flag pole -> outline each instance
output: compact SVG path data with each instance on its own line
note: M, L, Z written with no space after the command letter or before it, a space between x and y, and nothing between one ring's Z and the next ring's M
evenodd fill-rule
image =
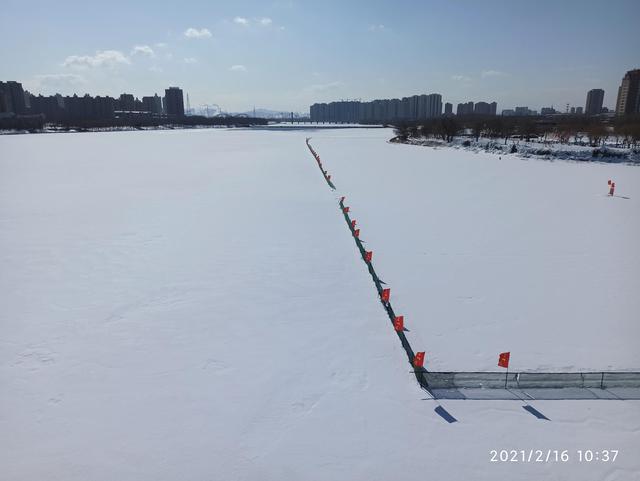
M505 379L505 389L507 389L508 375L508 366L507 364Z

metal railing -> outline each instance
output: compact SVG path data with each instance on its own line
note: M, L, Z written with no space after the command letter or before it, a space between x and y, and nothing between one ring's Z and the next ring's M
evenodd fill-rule
M510 372L506 374L502 372L423 372L422 376L428 389L505 389L505 379L507 388L522 389L550 388L554 389L571 388L607 389L612 388L640 388L640 372L559 372L555 373L531 372Z

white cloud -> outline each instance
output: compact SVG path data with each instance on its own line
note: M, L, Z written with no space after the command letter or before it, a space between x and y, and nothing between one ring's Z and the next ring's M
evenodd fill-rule
M284 30L284 27L275 25L272 18L268 17L255 17L251 18L236 16L231 20L236 24L247 28L251 27L256 26L267 28L272 28L280 30Z
M41 81L51 81L49 80L58 81L63 81L71 83L82 83L86 82L83 76L76 74L42 74L40 75L36 75L35 78Z
M75 74L42 74L40 75L35 75L31 83L32 89L37 90L43 89L49 91L65 91L72 88L86 83L86 80L83 76Z
M237 65L232 65L229 69L230 71L245 72L247 71L247 69L244 65L236 64Z
M188 38L197 38L199 39L204 38L210 38L212 35L210 31L206 28L196 29L198 28L189 28L184 32L184 36Z
M467 82L471 80L469 77L462 75L456 74L458 75L452 75L451 78L452 80L459 81L463 81Z
M324 92L336 89L344 86L344 83L340 81L336 81L323 84L316 84L305 87L304 90L311 93Z
M481 76L482 78L491 77L503 76L507 75L503 72L495 70L486 70L482 71Z
M368 29L369 31L376 32L385 31L386 29L385 25L381 24L373 24L375 25L370 25Z
M161 42L157 42L159 43L155 43L155 47L160 48L165 48L169 45L167 43Z
M189 64L193 64L197 63L197 59L193 57L186 57L188 58L184 58L184 63Z
M103 67L103 66L112 68L122 64L131 64L131 60L121 52L116 50L107 50L103 51L97 51L96 54L92 56L88 55L79 56L75 55L68 56L65 60L62 65L66 67L87 68Z
M131 52L131 56L138 54L148 55L148 56L152 57L156 56L153 50L150 46L146 45L137 45L135 46L134 46Z

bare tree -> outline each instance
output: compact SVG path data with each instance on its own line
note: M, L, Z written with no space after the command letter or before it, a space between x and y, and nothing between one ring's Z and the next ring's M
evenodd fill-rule
M454 138L459 132L461 128L459 121L453 117L443 117L440 122L440 126L443 140L448 142L452 142Z

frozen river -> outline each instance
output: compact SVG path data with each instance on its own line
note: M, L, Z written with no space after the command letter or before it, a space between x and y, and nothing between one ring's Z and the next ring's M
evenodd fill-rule
M533 405L552 421L537 420L512 401L449 401L443 406L459 421L450 425L434 412L435 402L419 389L337 207L337 197L346 195L381 275L392 288L394 307L403 313L415 347L427 350L427 368L493 369L499 351L511 349L516 369L638 368L638 258L640 169L617 165L555 163L389 144L390 130L281 131L201 130L0 136L0 460L3 480L203 480L390 480L428 475L443 480L631 479L638 474L637 447L640 443L640 401L537 401ZM491 463L491 449L569 449L572 459L563 463ZM577 449L619 449L615 463L579 463ZM309 135L339 189L330 191L304 144ZM603 197L607 178L614 178L624 199Z

